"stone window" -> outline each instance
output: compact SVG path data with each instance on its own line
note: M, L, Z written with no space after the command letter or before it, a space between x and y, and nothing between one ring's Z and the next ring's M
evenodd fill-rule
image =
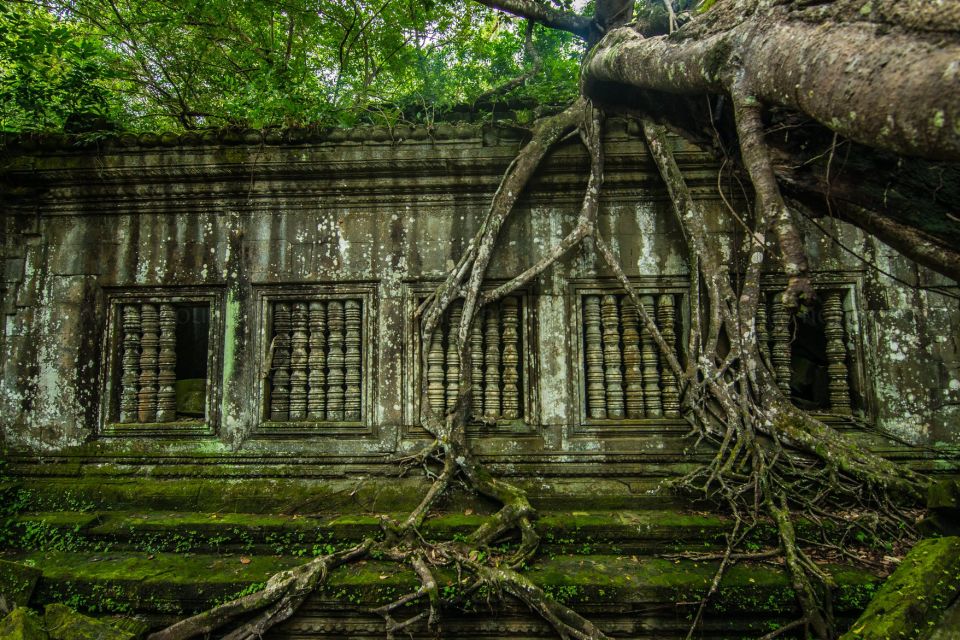
M145 435L204 434L212 432L216 390L214 373L218 365L219 297L211 294L173 294L141 295L126 292L112 297L106 362L108 367L104 427L104 435L138 434Z
M281 294L264 296L265 324L264 382L262 390L263 421L259 430L280 433L317 433L316 428L322 426L325 434L340 428L353 430L367 424L368 402L368 295L358 294Z
M675 422L680 418L678 383L673 373L666 365L651 333L643 327L632 299L621 290L578 290L579 334L584 421L588 425L602 426L616 423ZM682 336L683 294L678 292L641 290L639 300L656 323L664 339L680 353L678 337Z
M471 419L473 423L523 420L525 412L522 354L524 350L522 323L522 299L517 296L508 296L499 302L487 305L472 328L469 339L472 368ZM461 318L462 302L456 302L430 338L426 363L427 394L432 408L439 412L452 409L459 392L459 360L454 337Z
M778 384L797 406L806 410L845 415L862 404L854 381L856 374L857 346L854 341L852 299L852 290L848 287L817 287L819 299L812 307L792 317L783 306L778 292L767 292L764 305L759 309L758 330L761 346L765 348Z
M471 405L469 414L471 429L488 434L515 434L528 432L532 414L531 375L533 354L529 349L532 319L529 314L527 295L515 294L485 306L478 315L470 333L468 347L471 353ZM459 391L459 363L454 336L462 315L462 300L453 303L433 335L421 344L419 322L413 322L410 331L412 349L410 356L418 375L411 376L410 395L411 399L409 419L413 425L418 422L422 383L426 381L428 400L435 411L443 412L452 408ZM425 297L418 294L414 300L421 303ZM426 362L421 358L426 349Z

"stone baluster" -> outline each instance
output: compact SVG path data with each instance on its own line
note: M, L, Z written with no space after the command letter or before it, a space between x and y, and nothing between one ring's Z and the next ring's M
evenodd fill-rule
M121 364L122 369L121 378L120 411L119 419L121 423L130 423L137 422L138 416L139 366L141 333L140 306L136 304L126 304L122 308L123 349Z
M327 401L326 412L328 421L344 421L344 389L345 375L344 366L345 362L344 345L345 324L344 303L339 300L330 300L327 307L328 315L327 319L329 332L328 351Z
M158 386L157 407L157 422L170 422L176 420L176 393L175 389L176 373L176 310L172 304L160 304L159 327L160 328L157 382Z
M471 411L473 420L480 420L483 414L483 377L484 365L483 356L484 352L483 347L482 317L478 314L471 326L470 335L471 365Z
M346 329L345 338L345 384L344 419L350 421L360 421L361 417L362 397L361 383L362 379L362 359L361 354L362 332L362 312L360 300L356 299L347 299L344 304Z
M291 306L291 325L292 331L291 340L289 420L300 421L306 419L307 405L307 397L308 333L308 316L307 307L304 302L294 302Z
M308 315L309 340L307 416L310 421L323 421L326 417L325 407L326 403L326 308L325 303L316 301L309 304Z
M275 421L284 421L289 420L290 395L290 340L291 318L290 304L283 302L279 302L274 305L274 336L272 342L272 355L271 368L272 372L271 405L270 418Z
M621 312L621 321L623 329L623 357L624 365L626 417L630 419L641 419L645 417L643 393L642 364L640 344L639 319L636 308L631 298L625 296L622 301Z
M583 301L585 344L586 385L588 416L593 419L606 419L607 415L604 379L603 354L601 323L600 297L596 295L586 295Z
M503 316L503 353L502 357L503 365L503 379L502 416L507 419L518 419L520 415L519 366L519 306L517 298L512 296L504 299L502 304Z
M601 318L606 405L608 419L622 419L625 415L623 389L623 377L621 367L622 358L620 347L619 318L619 310L616 296L608 294L602 297L601 306Z
M784 395L789 398L791 394L790 386L791 378L790 316L780 297L776 296L773 301L772 316L772 338L771 359L777 383Z
M676 355L675 308L675 302L673 294L663 294L659 296L658 315L658 324L660 328L662 337L672 352ZM664 416L673 418L680 417L679 404L679 391L676 377L664 359L661 371L662 391L662 405Z
M767 361L772 363L772 358L770 350L770 336L768 326L767 303L766 293L760 292L758 302L756 320L756 330L757 340L761 355L767 359Z
M497 305L492 305L487 308L485 319L485 353L484 416L489 420L495 420L501 416L501 383L500 366L501 362L500 341L500 311Z
M447 334L446 365L445 379L446 385L446 411L453 411L455 407L459 390L460 361L457 345L457 336L462 316L462 302L452 302L449 318L449 324Z
M427 395L430 407L434 412L443 413L445 404L444 366L445 358L442 341L443 333L439 325L433 331L430 337L427 355Z
M157 304L143 304L141 308L141 324L142 328L138 401L138 418L140 422L155 422L157 418L157 380L159 329L159 322Z
M646 418L658 418L663 416L661 393L659 384L660 380L659 352L652 334L644 327L641 334L642 338L642 354L644 391ZM640 301L649 315L656 317L656 309L654 297L650 295L641 296Z
M847 414L851 412L848 372L846 361L847 355L844 338L844 328L843 324L844 316L841 293L837 290L831 290L826 295L823 302L824 330L826 341L826 354L828 366L830 408L833 412Z

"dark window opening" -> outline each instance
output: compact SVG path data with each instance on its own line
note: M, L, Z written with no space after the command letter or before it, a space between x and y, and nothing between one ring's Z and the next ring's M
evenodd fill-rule
M176 376L177 418L203 418L205 414L207 386L210 310L208 305L182 304L176 306Z
M795 317L791 325L793 340L791 347L791 373L790 386L792 401L800 408L814 410L830 408L829 381L825 323L819 308L815 308Z

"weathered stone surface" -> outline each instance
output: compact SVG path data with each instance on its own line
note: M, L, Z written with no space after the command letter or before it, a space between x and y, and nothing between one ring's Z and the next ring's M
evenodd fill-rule
M34 568L0 559L0 613L9 613L17 607L26 606L34 589L41 572Z
M206 425L197 429L144 429L132 434L156 439L148 444L101 445L102 456L150 450L167 459L187 453L208 456L243 453L248 459L316 453L355 459L417 446L416 407L418 396L411 299L424 295L459 257L482 217L499 178L520 144L510 132L451 126L444 137L413 129L410 136L390 140L368 130L296 136L296 146L283 143L286 133L264 146L235 139L156 146L23 150L4 170L4 273L19 301L7 311L2 341L4 392L0 404L6 443L18 452L62 452L109 434L117 378L114 303L120 295L169 297L185 290L219 292L212 319L221 330L211 348ZM960 403L960 346L953 339L960 314L952 300L881 277L812 226L807 244L819 280L850 293L843 298L844 337L855 413L912 441L956 443L950 424ZM531 285L518 331L526 354L518 373L523 384L523 418L511 429L489 429L476 446L482 454L504 458L559 453L580 459L641 449L640 429L586 425L577 295L616 295L611 276L591 250L573 252ZM267 430L269 299L309 300L313 294L363 297L362 421L352 427ZM626 272L650 295L686 291L686 254L661 183L639 138L615 120L608 129L603 207L598 223L622 259ZM511 277L547 252L551 241L569 230L583 188L586 157L578 144L558 147L507 222L489 276L495 280ZM729 239L736 225L718 197L716 163L678 139L674 150L692 188L710 214L710 229ZM846 225L828 220L829 230L846 246L910 281L932 277ZM661 420L644 424L647 434L682 429L682 424ZM160 441L166 435L212 437L204 442ZM676 314L682 332L687 310L679 296ZM780 286L776 274L770 274L770 289Z
M0 640L48 640L49 636L44 628L42 619L32 611L24 607L17 607L0 621Z
M137 634L119 629L105 622L77 613L65 605L57 604L50 604L46 606L44 619L49 636L51 640L133 640Z
M851 627L841 640L883 640L898 639L910 640L927 638L944 616L944 612L954 601L960 593L960 537L946 537L921 540L903 560L899 567L887 580L871 601L862 615Z

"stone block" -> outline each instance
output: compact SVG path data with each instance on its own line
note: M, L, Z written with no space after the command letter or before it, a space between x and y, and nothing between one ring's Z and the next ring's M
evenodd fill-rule
M24 607L17 607L0 622L0 640L47 640L49 637L43 626L42 621L35 613Z
M12 562L0 560L0 612L9 613L17 607L26 606L42 573L37 569Z
M960 537L947 537L921 540L905 557L898 568L880 588L863 613L840 640L885 640L899 638L920 640L927 637L943 618L947 609L960 592Z
M45 610L45 621L50 640L132 640L136 637L133 632L121 630L105 622L77 613L65 605L57 604L48 604Z

